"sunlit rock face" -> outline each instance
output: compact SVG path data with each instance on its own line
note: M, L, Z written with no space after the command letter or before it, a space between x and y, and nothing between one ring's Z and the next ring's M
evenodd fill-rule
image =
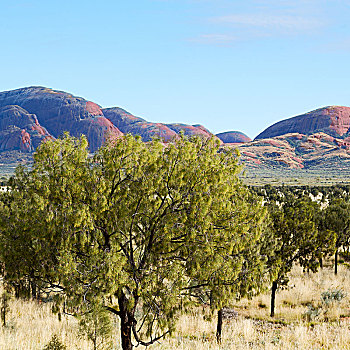
M320 168L328 169L335 167L341 169L350 167L350 108L341 106L329 106L312 111L298 116L283 120L274 124L266 129L257 136L254 141L240 146L243 163L256 167L269 166L274 167L279 166L293 168L303 168L307 169Z
M331 169L335 168L339 170L350 167L350 137L342 138L336 138L323 132L317 132L309 135L297 133L289 133L274 137L255 140L251 142L242 144L238 146L241 154L241 160L250 168L276 167L300 169Z
M283 135L289 133L298 133L308 135L318 132L323 132L334 137L344 137L348 136L350 124L350 108L341 106L330 106L322 108L291 118L283 120L272 125L259 134L255 139L263 139Z
M216 137L204 127L199 125L153 123L135 116L119 107L103 108L95 103L62 91L57 91L49 88L33 86L10 91L0 92L0 108L18 108L12 114L10 119L5 113L0 121L0 151L12 149L31 152L46 138L57 138L67 131L73 136L87 135L90 151L94 152L108 140L117 138L125 133L141 136L143 141L149 141L156 137L165 142L169 142L179 137L180 131L188 136L199 135L205 137Z
M203 126L198 124L194 125L190 125L178 123L172 123L170 124L166 124L167 127L174 131L178 134L182 132L183 132L184 135L189 136L199 136L210 137L214 135L207 129Z
M142 118L133 115L121 108L114 107L112 108L106 108L102 110L105 116L120 130L124 133L128 133L141 136L143 141L150 141L153 137L161 138L163 141L168 142L178 137L181 132L187 136L196 136L211 137L215 136L211 132L201 125L191 125L176 123L165 124L161 123L155 123L149 122Z
M215 135L223 142L226 143L230 143L237 144L244 143L252 141L248 136L243 133L239 131L230 131L226 132L223 132Z
M120 130L124 133L129 133L136 136L137 135L141 136L143 141L149 141L155 137L160 138L165 141L170 141L177 136L176 132L175 132L169 128L164 124L160 123L155 123L149 122L142 118L133 115L121 108L114 107L112 108L107 108L103 109L104 115Z
M15 105L8 105L0 108L0 151L6 151L19 150L23 152L33 152L40 143L44 140L53 138L44 127L40 125L35 114L31 114L19 106Z
M88 138L90 150L95 151L105 142L108 137L117 137L123 134L113 124L104 117L101 107L94 103L86 100L80 97L76 97L68 93L54 90L43 87L29 87L10 91L0 92L0 107L15 105L20 107L29 113L35 115L39 125L43 126L51 136L56 137L62 135L64 131L69 131L72 136L79 136L84 133Z

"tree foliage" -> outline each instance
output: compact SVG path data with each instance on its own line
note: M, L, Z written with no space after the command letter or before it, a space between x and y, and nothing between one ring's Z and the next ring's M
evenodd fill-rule
M324 230L330 231L334 234L335 238L333 253L335 250L335 274L337 274L338 264L338 251L340 247L348 248L350 245L350 203L343 198L339 197L332 200L329 206L324 210L322 224Z
M10 184L12 190L5 194L1 204L0 217L2 231L0 237L0 255L5 267L5 279L19 288L53 295L58 304L62 302L63 311L79 312L79 305L86 307L101 303L109 310L120 317L122 349L132 349L132 334L137 344L149 345L174 329L175 316L195 299L192 292L196 290L196 296L210 291L214 307L220 308L230 296L250 293L259 286L256 276L263 274L264 257L255 258L265 212L259 200L251 196L238 178L239 169L236 151L218 152L218 144L213 140L179 138L173 143L165 145L156 139L147 144L128 134L102 148L93 157L88 154L86 137L78 139L66 136L62 139L43 143L35 155L35 161L32 170L19 168Z
M272 285L271 304L271 316L274 316L275 298L275 294L278 287L288 283L288 274L295 263L299 263L304 269L315 272L318 268L322 257L329 252L329 246L333 246L334 242L334 235L329 231L319 231L317 225L317 220L319 213L319 205L311 200L307 193L306 196L301 190L298 194L288 190L283 192L278 191L273 192L268 202L269 209L272 222L271 226L277 246L270 254L268 264L277 268L277 275Z

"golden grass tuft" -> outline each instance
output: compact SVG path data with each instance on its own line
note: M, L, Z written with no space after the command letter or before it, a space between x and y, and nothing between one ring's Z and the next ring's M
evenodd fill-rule
M349 307L350 287L350 270L342 265L339 270L338 276L334 276L332 269L327 268L315 274L304 273L299 267L295 267L291 273L289 287L277 293L276 303L276 318L272 320L269 316L270 294L266 293L251 300L242 300L231 304L239 314L238 319L224 320L222 344L218 345L215 338L216 322L215 317L210 321L204 320L201 307L190 314L181 316L177 324L176 332L170 337L150 347L155 350L176 349L184 350L197 349L209 350L248 349L350 349L350 311ZM39 350L44 348L54 334L66 345L67 349L87 350L92 348L92 344L86 339L79 337L77 320L70 316L63 316L61 321L52 313L50 304L11 299L7 327L0 327L0 350ZM304 315L307 310L307 303L317 305L320 301L321 293L326 291L341 289L348 295L342 301L331 306L328 311L327 316L331 322L323 322L324 318L315 319L312 323L307 321ZM120 349L118 324L115 319L116 330L114 335L115 343L114 349Z

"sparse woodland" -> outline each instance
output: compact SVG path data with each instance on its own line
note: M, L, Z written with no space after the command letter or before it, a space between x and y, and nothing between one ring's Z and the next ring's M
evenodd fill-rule
M130 135L123 136L102 148L93 156L89 155L85 137L75 138L65 135L62 139L44 142L38 149L32 169L19 168L8 184L10 190L0 194L0 256L2 280L0 348L5 349L116 349L130 350L137 345L159 349L327 348L331 349L346 348L350 342L348 295L350 288L349 278L350 214L349 190L348 186L318 187L250 187L243 185L239 177L241 169L236 151L220 151L216 140L181 137L173 143L165 145L157 140L146 143Z

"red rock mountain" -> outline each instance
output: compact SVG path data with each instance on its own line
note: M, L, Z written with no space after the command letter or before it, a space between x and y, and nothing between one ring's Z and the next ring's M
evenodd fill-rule
M167 128L168 127L176 133L178 134L182 132L187 136L196 136L194 135L200 136L209 137L213 136L210 131L203 126L198 124L194 125L189 125L177 123L173 123L171 124L166 124Z
M297 169L323 169L328 170L333 168L338 170L350 168L350 107L331 106L318 109L311 112L277 122L258 135L253 142L245 143L239 146L241 154L241 159L245 164L248 169L256 168L264 169L268 172L273 170L286 168Z
M266 129L257 136L254 140L269 138L290 133L299 133L307 135L310 135L317 132L323 132L334 137L343 138L349 135L348 134L350 125L350 107L334 106L330 106L322 108L291 118L283 120L274 124Z
M216 135L217 137L225 143L230 143L237 144L244 143L252 141L248 136L241 132L237 131L227 131L229 132L225 132L217 134Z
M187 135L200 135L206 137L214 136L202 126L198 125L172 124L153 123L137 117L118 107L110 108L103 108L95 103L62 91L58 91L43 87L29 87L10 91L0 92L0 151L17 150L24 152L31 152L46 138L56 138L67 131L74 136L85 134L88 138L90 150L95 151L109 138L114 138L126 133L130 133L134 135L140 135L144 141L148 141L155 137L159 137L166 142L170 141L182 131Z
M134 135L140 135L145 142L150 140L154 137L161 137L165 141L169 141L178 135L177 133L170 129L165 124L148 122L140 117L136 117L126 111L118 107L114 107L110 108L103 109L103 114L120 130L124 133L130 133Z
M102 109L104 115L120 130L124 133L130 133L134 135L140 135L145 142L150 140L154 137L160 137L166 142L170 141L174 138L181 132L188 136L195 136L193 135L208 137L214 136L211 132L201 125L189 125L176 123L168 124L147 122L144 118L136 117L123 109L116 107L112 108L108 108Z
M74 136L78 136L84 134L88 137L90 148L93 151L100 147L107 137L116 137L122 134L109 120L105 118L100 107L96 104L79 97L74 96L65 92L57 91L42 87L30 87L0 93L0 107L4 107L14 105L20 106L25 112L36 116L39 124L45 127L51 136L57 137L65 131L69 131Z
M200 135L205 138L214 136L205 127L198 125L152 123L135 116L123 109L117 107L109 108L103 108L95 103L62 91L57 91L43 87L30 87L10 91L0 92L0 157L2 161L21 159L24 154L30 155L43 140L59 137L65 130L76 136L83 134L87 136L91 151L95 151L109 138L114 138L126 133L141 136L144 141L148 141L155 137L160 137L166 142L176 138L181 131L186 135ZM223 143L222 147L239 147L241 152L241 158L248 168L265 168L269 170L279 168L312 169L316 167L329 167L334 165L337 169L343 167L350 168L350 108L333 106L318 109L305 114L281 121L269 127L252 141L245 135L239 132L231 131L216 135ZM13 150L16 156L11 157Z
M318 132L311 135L307 135L298 133L290 133L270 138L256 140L239 146L242 160L248 168L272 169L281 168L302 169L331 168L338 169L341 174L341 169L350 168L350 142L349 138L336 138L323 132Z
M52 137L45 128L40 125L37 118L34 114L30 114L22 108L16 105L7 105L9 106L0 107L0 151L9 150L19 150L25 152L32 152L44 140Z

